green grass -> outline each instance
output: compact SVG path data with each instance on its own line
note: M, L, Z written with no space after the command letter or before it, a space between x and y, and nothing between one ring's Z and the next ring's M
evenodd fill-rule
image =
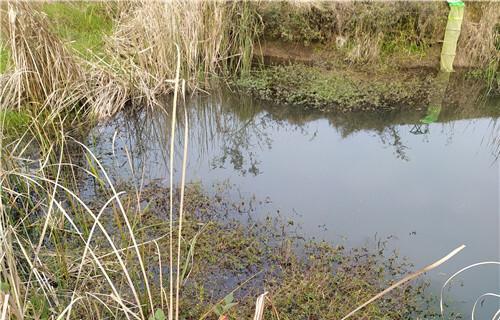
M0 110L0 127L3 122L5 132L10 133L16 132L20 132L21 130L25 129L29 122L29 117L26 113L10 110Z
M42 4L42 11L46 13L53 26L56 33L65 40L69 42L70 46L86 58L89 58L93 56L89 50L99 55L102 51L104 35L109 34L112 28L112 20L108 11L105 3L95 2L52 2Z
M314 2L307 4L297 4L286 2L277 2L263 5L259 8L265 24L263 38L302 44L306 46L313 44L324 44L326 50L338 51L345 54L351 49L359 45L365 49L359 54L377 57L382 54L424 54L429 44L439 40L440 32L445 26L448 9L444 4L426 3L403 3L373 4L349 2L340 3ZM348 40L345 47L337 48L335 44L337 35L341 35ZM379 41L369 41L379 37Z
M488 94L495 95L500 95L500 65L498 61L492 60L486 67L482 69L475 69L467 72L467 76L468 78L481 80L484 81L488 89L487 90Z
M5 45L2 39L0 39L0 74L2 74L6 71L10 57L10 52L6 46Z

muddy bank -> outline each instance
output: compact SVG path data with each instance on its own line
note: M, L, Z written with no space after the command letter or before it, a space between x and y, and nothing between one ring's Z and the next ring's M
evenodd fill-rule
M433 98L434 79L439 71L442 42L449 10L447 3L337 3L315 2L304 4L279 2L263 4L256 9L262 18L262 30L254 47L254 58L257 65L253 72L238 81L239 88L256 97L277 103L289 105L299 105L307 109L344 112L351 111L384 111L404 108L408 110L426 109ZM498 4L491 2L467 3L454 65L456 70L473 80L476 92L468 90L467 95L477 97L481 95L499 95L498 20Z
M379 61L374 63L364 64L354 64L349 62L343 54L334 48L320 44L311 44L307 46L299 43L286 42L272 39L259 42L255 52L255 59L262 62L266 65L293 64L298 63L311 66L320 66L328 69L339 68L344 69L348 67L359 71L364 70L370 70L374 71L387 69L412 70L423 72L435 72L439 69L440 53L440 48L437 46L427 48L426 54L418 54L410 55L404 52L394 53L390 56L390 61ZM460 65L457 67L472 67L465 65Z
M425 68L400 70L382 67L378 68L360 69L345 67L329 67L295 63L284 65L262 65L233 82L234 86L241 92L248 94L256 98L284 105L299 106L306 110L313 110L325 112L392 111L397 110L416 111L427 110L430 104L436 103L453 104L461 100L468 99L468 105L472 101L480 101L487 97L496 95L496 90L482 79L472 75L465 70L452 74L443 84L437 71Z

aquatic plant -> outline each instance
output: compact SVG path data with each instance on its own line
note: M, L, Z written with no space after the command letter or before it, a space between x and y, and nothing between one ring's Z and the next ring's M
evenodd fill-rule
M427 99L428 84L417 77L413 77L409 74L399 79L382 74L369 76L370 82L366 81L367 75L352 73L354 72L331 70L326 71L318 67L312 67L299 64L287 66L277 66L265 67L260 70L256 70L234 82L241 90L258 98L282 104L300 105L304 108L326 111L345 111L390 110L401 107L408 107L418 109L424 107Z
M0 139L0 246L1 318L78 318L92 316L97 319L108 317L143 319L178 319L183 317L212 318L246 318L252 314L254 301L257 296L256 320L265 315L273 319L301 316L345 316L358 305L362 307L431 268L425 268L382 291L388 284L387 274L406 275L410 266L398 264L397 259L384 260L381 254L363 249L353 253L325 243L305 243L305 259L294 251L297 245L292 238L279 234L283 231L273 219L262 225L217 221L213 204L195 188L185 191L187 118L184 112L183 161L181 165L181 184L176 188L171 174L169 188L144 187L143 180L123 188L117 186L98 155L80 141L77 128L68 129L66 119L52 117L50 111L31 117L27 130L20 139L10 142ZM400 291L380 304L356 310L360 315L375 316L392 315L396 317L416 313L421 286ZM215 295L207 291L211 288L207 283L226 279L230 273L243 277L241 284L234 287L221 286ZM173 84L178 92L172 103L172 110L184 111L182 85L178 72ZM261 275L269 294L262 296L262 287L253 281ZM177 117L171 116L171 132L176 132ZM85 198L86 189L82 187L82 181L91 188L90 199ZM169 159L172 169L174 149ZM228 205L213 201L227 209ZM175 139L171 134L171 149Z

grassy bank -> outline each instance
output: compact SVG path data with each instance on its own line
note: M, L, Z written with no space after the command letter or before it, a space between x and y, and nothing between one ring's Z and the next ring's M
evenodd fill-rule
M439 67L440 49L448 13L448 6L444 3L356 3L352 2L336 3L312 3L276 2L260 6L258 12L262 15L264 28L261 34L262 51L269 63L291 65L284 67L265 67L238 81L240 88L260 98L283 104L296 104L320 110L336 111L385 110L405 106L413 109L425 107L432 92L432 78ZM464 68L460 72L467 75L477 92L467 92L478 99L485 95L497 95L499 88L499 66L500 32L498 3L487 2L483 3L467 3L456 59L455 66ZM424 77L416 75L415 70L419 70Z
M49 3L41 3L40 10L46 14L51 24L52 31L65 42L74 50L88 60L95 60L95 55L99 56L102 55L105 42L105 37L111 34L113 22L119 8L115 5L102 2L53 2Z
M49 105L57 110L79 108L81 113L101 118L108 117L125 106L159 106L158 97L172 93L177 86L184 85L191 91L209 87L209 79L220 76L228 77L248 72L253 54L253 41L258 18L251 3L179 2L112 3L106 4L82 3L7 3L2 6L2 46L1 69L2 106L10 108L26 105L43 108Z
M400 2L376 3L342 2L335 3L321 2L270 2L259 7L259 13L263 16L264 26L262 38L270 40L292 43L306 47L314 47L316 51L323 51L325 59L329 53L331 57L357 64L394 62L394 58L406 56L418 64L418 60L432 59L435 54L439 55L440 43L443 39L449 8L445 2ZM466 6L463 28L458 46L456 66L485 68L491 61L498 60L499 32L499 4L494 2L473 3L469 1Z
M42 106L55 105L57 109L73 109L78 105L82 113L104 118L127 106L142 105L159 106L158 97L173 92L175 78L184 79L188 90L208 89L213 78L228 80L243 77L242 81L263 97L269 98L256 83L272 78L271 74L283 72L276 69L270 69L258 75L250 74L252 60L260 60L262 54L288 60L292 57L320 68L330 68L342 70L337 76L327 71L321 81L340 86L339 90L319 84L315 69L306 72L311 78L290 79L297 74L292 67L287 78L292 83L311 82L311 86L303 85L289 97L273 97L273 99L301 103L308 99L310 105L340 104L347 100L343 110L386 108L388 104L419 99L421 84L416 84L413 93L407 85L378 78L373 81L374 91L365 86L352 96L352 86L359 86L359 79L348 71L354 67L362 72L377 70L405 73L406 67L436 68L439 62L439 50L448 10L445 3L365 3L283 2L275 3L231 2L101 3L56 3L6 3L2 5L2 51L0 55L2 93L1 104L10 108L23 105ZM477 68L470 76L485 80L491 94L498 92L498 52L499 46L498 3L468 3L455 65ZM345 86L335 78L348 78ZM361 103L359 108L353 107L352 100ZM366 100L372 93L375 103ZM277 48L287 48L284 56ZM388 93L391 86L395 87L395 94Z

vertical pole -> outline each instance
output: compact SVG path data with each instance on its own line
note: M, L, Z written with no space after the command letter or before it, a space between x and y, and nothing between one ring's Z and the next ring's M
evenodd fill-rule
M441 111L443 102L445 97L449 82L450 76L450 72L439 72L435 79L433 81L433 89L430 94L430 99L429 104L426 116L419 122L426 124L430 124L438 121Z
M457 44L460 34L464 11L465 6L463 2L458 0L447 0L450 8L441 54L441 71L448 72L453 72L453 64L456 53Z

